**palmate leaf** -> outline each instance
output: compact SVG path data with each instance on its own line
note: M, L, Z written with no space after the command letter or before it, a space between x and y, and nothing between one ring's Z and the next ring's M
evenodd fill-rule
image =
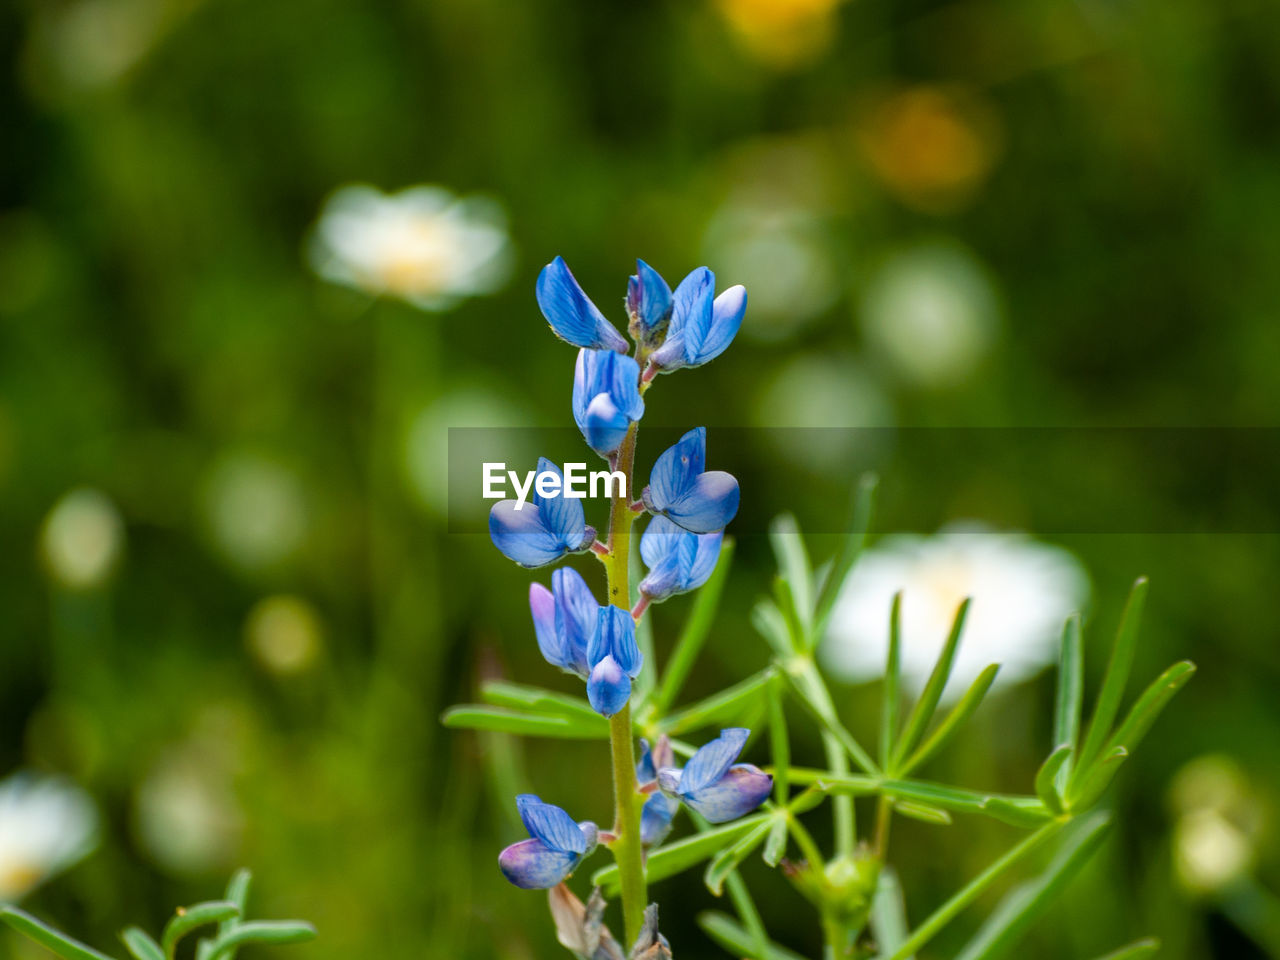
M6 924L16 931L51 951L64 960L115 960L44 923L28 913L14 906L5 905L0 907L0 921Z
M805 960L798 954L775 943L767 942L765 946L765 955L761 956L755 937L740 924L727 915L717 911L705 911L697 915L697 921L708 936L735 957L754 958L754 960Z
M708 831L692 835L663 846L648 855L646 866L646 878L651 883L677 874L714 855L771 817L771 813L758 813ZM619 887L619 873L616 863L597 870L592 877L592 883L605 889L606 894L614 895Z

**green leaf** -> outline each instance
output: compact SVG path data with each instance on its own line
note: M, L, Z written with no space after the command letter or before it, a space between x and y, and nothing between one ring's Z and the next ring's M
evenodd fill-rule
M455 729L470 729L519 734L538 737L568 739L609 739L608 721L598 716L598 722L564 716L543 716L520 713L500 708L481 705L465 704L449 708L442 714L441 721L444 726Z
M987 793L916 780L887 780L863 776L836 777L825 772L797 768L792 770L792 781L813 783L815 788L829 793L856 796L883 795L895 800L912 801L962 813L982 814L1019 826L1041 826L1051 817L1038 798Z
M1056 784L1057 775L1072 754L1072 747L1065 743L1058 746L1042 764L1037 773L1035 780L1035 788L1037 795L1046 808L1055 815L1063 814L1063 808Z
M1154 955L1160 948L1160 941L1155 938L1145 938L1108 953L1096 960L1138 960Z
M592 723L598 716L586 699L556 692L535 686L502 681L485 681L481 687L481 699L488 704L540 714L585 719Z
M788 736L783 698L784 679L775 671L766 690L769 707L769 724L771 751L774 773L774 796L777 803L785 805L789 798L790 746Z
M138 960L164 960L164 954L161 948L150 935L137 926L131 926L126 928L120 933L120 939L132 955Z
M853 496L853 515L849 530L838 556L828 576L823 580L816 604L813 622L813 636L819 640L823 636L836 601L850 571L864 547L873 516L878 478L869 473L862 476L855 488Z
M892 867L887 865L881 869L873 899L869 921L874 938L882 955L890 953L898 949L907 938L908 930L904 897L900 881Z
M1170 667L1145 690L1107 744L1107 753L1122 746L1132 753L1160 714L1177 692L1189 681L1196 671L1196 665L1188 661L1182 661Z
M991 664L981 672L960 700L922 745L916 750L897 772L899 776L905 776L942 750L980 705L998 673L999 664Z
M898 591L894 595L891 605L889 625L889 639L885 671L881 722L880 753L881 765L887 769L891 763L892 751L898 731L901 690L900 676L901 630L901 614L902 592Z
M1067 804L1072 811L1077 813L1086 811L1098 801L1112 781L1120 766L1129 755L1127 750L1122 746L1116 746L1089 769L1075 789L1067 798Z
M770 684L775 673L774 667L769 667L747 679L698 703L674 713L658 725L662 732L675 735L717 724L732 724L742 719L748 708L759 706L762 694Z
M894 810L907 817L929 823L940 825L949 825L953 822L950 814L943 808L917 801L899 800L893 804Z
M55 929L15 906L3 905L0 909L0 920L16 931L67 960L112 960L114 959Z
M778 656L785 659L793 656L795 652L792 646L791 632L783 613L773 601L768 599L761 599L753 606L750 617L752 625L766 640Z
M767 953L765 957L760 957L754 938L745 928L724 913L713 911L705 911L697 915L697 921L707 935L732 955L757 960L805 960L800 955L786 948L771 942L766 945Z
M770 817L770 813L759 813L705 832L692 835L664 846L649 854L646 865L646 877L649 882L655 882L677 874L712 856ZM615 863L598 870L592 875L592 884L606 888L606 892L612 895L617 892L619 885L619 872Z
M294 920L252 921L241 923L234 929L217 937L209 952L209 960L216 960L233 953L241 946L251 943L282 945L305 942L315 938L316 932L314 926L307 922Z
M966 598L958 607L950 632L922 693L909 716L906 727L893 754L894 764L890 772L897 773L896 767L914 751L930 722L949 679L971 600Z
M1083 696L1083 652L1080 615L1074 614L1065 621L1061 644L1055 705L1054 744L1078 748ZM1070 755L1058 773L1055 784L1059 794L1065 790L1071 767Z
M247 912L247 904L252 882L252 873L247 869L239 869L232 877L228 884L225 894L224 899L236 905L239 911L239 916L230 918L219 924L218 933L224 933L238 925Z
M853 736L837 719L829 694L812 667L812 661L804 660L805 670L798 676L783 668L780 673L806 710L817 720L827 733L861 769L868 773L879 772L874 762Z
M811 563L795 518L790 514L782 514L774 519L769 528L769 539L775 555L780 577L787 585L792 606L793 618L799 626L799 634L804 642L799 648L806 653L812 644L813 608L813 579Z
M1130 593L1121 621L1101 689L1091 718L1087 734L1070 781L1069 793L1075 789L1104 748L1119 709L1136 650L1138 632L1148 588L1148 580L1143 576L1136 581Z
M762 821L751 830L721 851L712 859L704 875L704 883L714 896L721 896L726 877L769 836L773 828L773 816ZM781 821L785 825L785 818Z
M955 960L993 960L1008 955L1030 928L1060 896L1064 889L1096 851L1108 832L1109 825L1107 816L1096 816L1075 825L1060 850L1046 870L1038 877L1012 890L1002 901L975 935L957 956Z
M186 935L199 927L212 923L220 923L238 917L241 912L237 904L229 900L202 902L189 907L179 907L164 929L161 940L161 946L165 956L172 957L178 942Z
M764 861L771 867L776 867L785 855L788 832L788 816L777 816L772 823L763 854Z
M720 555L712 575L695 596L691 610L665 668L653 701L658 716L664 715L677 697L702 648L716 615L735 551L735 541L727 536L722 542Z
M1046 824L1023 840L976 877L931 914L891 956L888 960L905 960L930 941L934 936L980 896L1007 870L1028 856L1057 833L1062 827L1057 821Z

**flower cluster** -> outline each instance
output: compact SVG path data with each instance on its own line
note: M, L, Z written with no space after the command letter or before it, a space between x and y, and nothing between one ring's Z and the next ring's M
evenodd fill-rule
M738 481L726 472L707 469L706 428L694 428L658 457L639 499L630 499L637 425L645 413L644 395L658 374L708 363L728 347L740 327L746 307L746 291L738 285L715 296L715 277L705 266L691 272L673 291L658 273L640 260L628 284L625 302L634 349L588 297L561 258L542 269L536 287L538 305L556 335L579 348L572 387L572 415L588 446L626 478L626 498L616 493L604 540L586 522L582 499L548 495L537 487L528 501L503 500L490 513L490 539L507 558L526 568L540 568L576 553L592 552L602 560L609 574L611 603L599 604L583 576L568 566L553 572L550 588L536 581L530 586L529 601L538 648L548 663L583 680L591 708L621 726L625 740L631 738L630 700L645 659L636 641L636 624L650 604L700 587L711 576L720 555L724 528L738 512ZM735 763L749 735L737 727L705 745L680 770L665 736L651 747L643 741L635 782L637 801L644 796L636 844L649 848L664 840L682 803L715 824L738 818L758 806L771 790L772 778L752 765ZM498 861L506 878L521 888L553 888L565 879L598 844L626 840L527 794L516 801L530 838L504 849ZM634 610L626 599L626 553L631 523L645 511L652 516L639 542L646 570ZM563 478L560 468L543 457L537 472Z

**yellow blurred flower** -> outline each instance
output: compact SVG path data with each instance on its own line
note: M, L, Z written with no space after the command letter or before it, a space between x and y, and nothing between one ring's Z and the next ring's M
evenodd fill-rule
M114 503L104 494L94 489L80 488L70 492L60 499L47 516L43 526L40 544L46 567L55 580L66 587L79 590L95 588L107 580L117 564L124 547L124 524Z
M303 598L290 595L275 595L264 598L254 606L247 617L245 632L247 646L258 663L270 672L279 675L287 675L302 672L313 664L321 652L322 640L322 629L319 615L313 606Z
M1177 817L1173 833L1173 859L1177 878L1189 892L1201 896L1216 894L1248 875L1253 868L1258 842L1265 825L1265 809L1240 766L1228 756L1210 755L1197 758L1184 766L1175 777L1170 792L1170 800Z
M843 0L715 0L715 5L746 51L758 60L776 68L795 67L811 60L827 49L836 30L836 10Z

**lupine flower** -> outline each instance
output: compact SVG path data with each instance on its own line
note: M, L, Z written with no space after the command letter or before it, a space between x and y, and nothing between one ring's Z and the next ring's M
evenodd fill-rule
M580 499L563 496L545 498L538 494L535 482L530 498L521 506L517 500L503 500L492 506L489 524L491 539L500 552L521 566L535 568L554 562L567 554L587 550L595 538L595 530L585 524L583 505ZM538 473L550 472L563 479L560 469L544 457L538 460Z
M590 672L587 682L588 699L595 710L608 718L620 711L629 699L632 679L638 675L643 663L643 658L635 638L635 623L629 611L610 605L600 608L598 623L588 645L588 658Z
M649 485L642 493L643 502L651 513L666 517L689 532L703 534L722 530L737 513L740 493L737 481L732 475L722 471L705 471L706 447L705 428L700 427L690 431L658 458L651 472Z
M749 730L742 728L729 728L721 731L720 737L707 743L695 753L683 770L671 767L658 770L657 781L660 789L668 795L682 801L712 823L723 823L745 815L762 803L772 788L772 777L751 764L734 764L749 737Z
M537 583L531 584L529 598L539 649L548 662L585 680L589 676L588 645L598 626L600 608L581 575L569 566L553 571L551 591Z
M672 315L673 299L670 288L660 274L642 260L637 260L637 273L629 278L626 304L630 322L630 331L637 340L645 342L658 341L666 332Z
M536 296L540 309L557 336L576 346L593 349L606 349L623 353L628 351L627 342L586 295L561 257L557 257L540 272L536 285Z
M695 367L706 363L718 356L728 347L738 332L746 309L746 289L740 285L729 288L718 297L714 296L715 276L707 267L700 267L688 275L674 291L672 314L664 344L649 359L660 372L669 372L684 367Z
M944 699L958 698L989 663L1001 663L997 687L1026 679L1057 659L1063 620L1086 603L1089 592L1088 577L1077 559L1067 551L1020 534L1001 533L982 526L952 527L932 537L906 535L887 537L862 554L840 592L820 654L831 674L851 682L871 681L883 675L888 638L888 618L894 593L901 591L901 667L904 684L915 691L922 689L930 674L959 604L967 597L973 599Z
M593 350L584 348L578 353L572 399L574 418L589 446L596 452L606 458L617 452L631 424L640 419L644 412L644 403L639 392L640 370L636 360L610 350Z
M325 279L374 294L396 296L424 310L437 311L449 308L463 298L490 293L507 279L511 259L504 215L495 202L479 197L458 198L439 186L417 186L388 196L368 185L350 185L337 190L326 203L312 237L310 255L314 269Z
M660 602L671 596L698 588L704 584L715 569L723 539L723 532L700 534L690 533L665 517L656 515L650 522L640 540L640 554L649 571L639 585L640 592L654 602Z
M79 788L59 778L17 774L0 783L0 902L15 902L53 875L67 868L87 854L96 844L97 814L89 797Z
M550 889L565 880L597 845L598 829L592 821L576 822L560 807L542 802L536 795L524 794L516 798L518 812L532 839L518 842L504 849L499 856L499 866L504 875L513 885L525 889Z
M647 799L642 810L641 825L641 838L644 846L655 846L663 841L670 831L673 817L680 807L677 801L658 791ZM674 757L669 740L664 734L656 742L652 750L646 740L640 739L641 756L637 766L637 780L641 787L656 782L659 769L674 766Z

